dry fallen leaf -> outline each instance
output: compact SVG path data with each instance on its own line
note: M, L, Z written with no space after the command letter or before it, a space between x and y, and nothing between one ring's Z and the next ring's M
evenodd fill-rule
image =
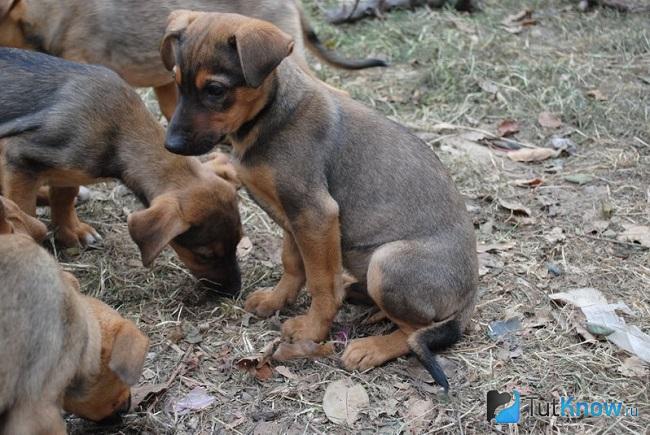
M518 150L510 152L506 155L513 161L526 162L530 162L546 160L546 159L559 156L560 152L561 151L548 148L523 148Z
M625 223L621 225L626 229L617 238L618 240L638 244L647 248L650 248L650 227L641 225L625 224Z
M292 343L282 342L275 351L272 356L273 359L277 361L283 361L301 358L311 358L324 357L334 353L334 347L333 343L320 344L307 340L304 340Z
M546 111L539 113L538 120L539 124L543 127L547 128L556 129L562 126L562 122L560 118L556 115Z
M270 379L273 374L269 362L276 346L281 340L278 338L266 344L263 349L259 353L237 360L235 364L239 369L247 371L251 375L262 381Z
M192 411L196 411L204 409L210 406L216 399L207 393L205 389L201 387L196 387L187 394L187 395L173 404L173 411L180 416L191 412Z
M293 380L298 379L298 376L291 371L288 367L282 365L280 366L275 367L275 370L281 375L288 379L289 379Z
M509 119L504 119L498 124L497 129L497 134L502 137L510 136L519 132L520 130L519 124L515 120Z
M523 205L519 202L514 200L506 200L500 198L498 201L499 206L505 209L509 210L515 214L522 215L531 216L531 210Z
M144 400L151 395L155 395L166 391L169 386L166 382L162 383L152 384L147 384L131 388L131 404L130 411L134 411Z
M369 406L369 398L364 387L359 384L354 383L348 379L343 379L329 384L325 392L323 400L323 409L328 419L335 424L346 424L350 427L357 419L360 412Z
M407 433L420 433L425 432L425 429L431 420L433 412L435 408L431 399L421 399L417 397L411 397L404 403L405 410L399 412L404 418L406 423L408 423L410 431Z
M542 178L536 177L537 178L527 179L516 179L511 181L510 184L519 187L536 187L542 184L543 184L544 180Z

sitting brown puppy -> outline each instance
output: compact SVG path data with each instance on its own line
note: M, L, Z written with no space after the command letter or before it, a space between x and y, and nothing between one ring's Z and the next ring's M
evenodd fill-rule
M304 43L318 56L325 61L341 68L356 69L386 65L383 61L372 59L357 61L346 60L327 50L319 40L296 0L163 0L149 1L115 0L90 1L86 0L0 0L0 45L35 50L79 62L104 65L114 70L132 86L145 87L154 87L163 114L169 119L175 108L177 96L174 82L161 63L159 53L159 41L165 29L166 18L174 9L187 9L217 12L234 12L271 22L292 36L297 43L293 56L306 70L307 64L303 50Z
M232 14L205 14L177 11L172 14L162 56L169 68L174 68L181 99L167 132L166 147L179 154L205 154L221 136L227 135L233 147L239 179L255 199L285 231L283 254L284 274L273 291L259 290L248 297L245 309L266 317L294 300L305 283L313 298L308 313L284 322L283 334L292 339L324 340L344 297L343 268L357 280L356 289L365 289L374 302L399 328L390 335L356 339L348 345L342 359L348 368L368 369L413 350L440 385L447 387L447 379L432 354L457 342L474 309L478 278L475 234L462 198L440 161L426 144L399 125L315 81L288 57L294 47L290 36L268 23Z
M128 409L130 405L130 386L138 382L148 348L148 338L132 323L100 301L80 294L78 281L70 274L61 270L54 258L27 236L20 234L0 235L0 353L0 435L66 434L65 424L61 416L61 409L92 420L98 421Z
M236 248L242 234L236 191L230 183L217 176L215 165L202 165L199 159L172 155L164 149L165 130L148 110L136 92L112 71L102 67L79 64L42 54L18 49L0 48L0 137L4 166L3 193L29 215L35 215L37 189L45 183L49 185L52 222L57 239L65 245L92 243L99 237L96 231L77 217L74 204L80 184L88 184L107 178L118 178L148 207L129 216L129 232L141 251L143 263L148 266L169 243L196 277L223 293L233 295L240 291L241 281L236 255Z

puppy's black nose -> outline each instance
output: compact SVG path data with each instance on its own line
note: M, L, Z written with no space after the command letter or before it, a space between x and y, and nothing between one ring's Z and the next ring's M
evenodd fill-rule
M176 154L183 155L189 155L187 151L188 149L186 136L183 134L172 134L168 133L166 137L165 144L165 148L169 151Z

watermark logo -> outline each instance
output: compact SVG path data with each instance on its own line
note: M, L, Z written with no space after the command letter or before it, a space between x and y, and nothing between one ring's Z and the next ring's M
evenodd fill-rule
M523 398L517 389L511 393L492 390L487 393L487 422L494 420L497 424L512 424L519 423L522 417L522 410L530 416L543 417L577 418L582 417L639 417L639 411L637 406L629 405L617 400L585 401L578 401L572 396L563 396L558 399L554 398L548 401L536 396L527 396Z
M513 394L507 393L501 393L496 390L492 390L487 393L487 418L488 422L494 418L497 423L502 424L507 424L518 423L520 419L521 398L520 394L517 390L513 390ZM497 408L504 405L508 405L512 400L512 404L499 411L499 413L495 415Z

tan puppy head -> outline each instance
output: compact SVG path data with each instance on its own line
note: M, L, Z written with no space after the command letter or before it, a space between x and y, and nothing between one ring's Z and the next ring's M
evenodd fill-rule
M149 346L149 340L132 322L123 318L115 311L99 300L88 297L83 297L84 301L90 305L91 311L97 320L101 331L101 340L99 360L99 370L88 370L77 376L73 384L66 392L64 399L64 410L94 421L99 421L121 412L128 411L130 404L130 386L136 384L141 374L144 362ZM73 285L71 280L67 277L67 281ZM97 358L94 354L89 358Z
M25 25L26 11L27 7L26 0L0 0L0 46L4 46L27 49L35 49L40 48L35 44L29 42L23 31Z
M47 234L47 227L37 219L24 213L14 202L4 197L0 196L0 234L20 233L30 236L39 243L44 240Z
M166 149L178 154L195 155L207 153L225 135L235 133L248 121L254 118L264 106L271 90L273 71L292 52L294 43L291 37L270 23L234 14L202 13L179 10L170 14L167 30L161 45L161 56L166 67L173 71L181 96L180 100L167 132Z
M236 253L243 232L238 207L236 191L231 184L202 168L205 173L202 182L195 182L186 188L166 193L154 199L149 208L131 214L128 218L129 232L141 251L143 264L148 267L168 244L176 251L179 257L195 276L200 279L208 286L225 295L234 296L241 290L241 278Z

